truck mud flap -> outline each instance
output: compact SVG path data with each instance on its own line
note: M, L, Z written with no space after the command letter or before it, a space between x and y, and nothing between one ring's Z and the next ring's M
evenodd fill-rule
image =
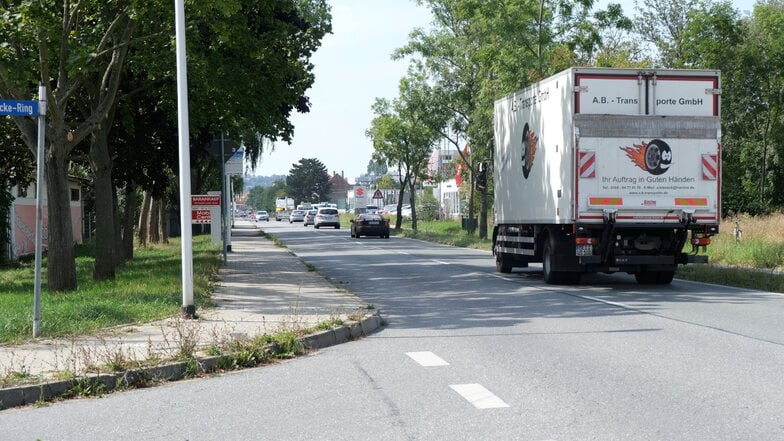
M708 256L704 255L695 255L690 254L686 255L686 262L689 263L696 263L707 264L708 262Z

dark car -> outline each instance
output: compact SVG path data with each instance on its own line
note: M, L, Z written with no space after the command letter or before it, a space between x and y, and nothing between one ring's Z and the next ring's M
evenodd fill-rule
M378 214L374 213L365 213L357 216L356 220L351 220L351 238L358 238L362 236L378 236L382 238L390 238L390 232L389 221Z

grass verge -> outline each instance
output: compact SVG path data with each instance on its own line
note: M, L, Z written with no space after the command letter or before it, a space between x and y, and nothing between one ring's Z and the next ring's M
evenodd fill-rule
M94 263L93 252L90 245L79 245L76 250L78 289L71 292L51 292L47 291L45 272L43 278L41 312L42 322L41 332L43 337L52 338L92 333L98 330L124 324L148 322L174 315L179 312L182 299L180 245L179 238L172 238L169 243L137 249L133 260L126 263L117 271L115 280L95 282L91 279ZM0 271L0 334L0 342L20 342L32 338L32 305L34 285L34 262L20 262L13 267ZM219 246L211 243L210 236L195 236L193 245L194 301L198 307L209 306L209 297L221 263ZM47 261L43 259L44 272Z

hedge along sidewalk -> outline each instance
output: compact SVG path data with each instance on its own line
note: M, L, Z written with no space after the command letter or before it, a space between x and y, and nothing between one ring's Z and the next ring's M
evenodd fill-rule
M219 280L211 299L215 304L214 308L197 310L199 318L195 320L172 318L148 324L123 326L107 330L99 335L68 339L49 340L17 345L0 345L0 378L15 374L19 377L29 377L34 384L65 377L71 378L120 370L128 366L149 364L178 358L181 354L194 353L213 347L224 347L232 341L243 340L284 330L303 332L325 322L361 322L360 334L371 332L381 324L378 316L365 308L360 299L336 287L316 272L309 271L299 258L258 234L252 223L239 221L232 233L232 251L225 266L220 270ZM317 346L322 347L356 337L356 327L346 327L346 331L333 331L321 337Z

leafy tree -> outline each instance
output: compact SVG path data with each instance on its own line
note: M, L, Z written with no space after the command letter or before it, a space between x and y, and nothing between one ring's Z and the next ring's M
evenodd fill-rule
M293 164L286 180L287 191L289 196L293 198L297 204L304 202L316 202L327 199L331 189L328 172L326 167L322 162L315 158L303 158L297 164Z
M645 41L654 45L658 52L659 62L661 66L672 68L684 67L684 46L687 42L686 29L689 21L688 16L689 12L698 8L700 0L643 0L635 5L638 16L635 22L636 31Z
M75 290L76 284L67 189L67 164L75 149L86 139L92 145L90 158L96 178L97 206L101 243L96 261L96 277L110 277L116 260L111 256L111 243L103 239L119 229L111 227L114 197L110 182L113 165L107 141L117 103L117 90L132 44L170 35L171 3L154 1L145 3L84 1L66 2L59 9L54 1L32 2L18 0L5 3L0 11L0 36L5 43L0 48L0 98L29 99L35 95L32 87L40 78L48 85L47 152L47 190L49 201L49 289L54 290ZM291 110L308 111L309 104L304 92L314 82L309 57L319 47L322 36L331 31L329 9L324 0L279 0L260 3L252 0L235 0L215 3L203 3L189 9L190 25L188 29L190 88L201 93L191 95L191 119L197 143L220 129L239 134L252 158L257 158L265 138L290 140L293 128L288 120ZM163 46L136 53L139 78L149 79L146 89L160 87L162 78L173 84L173 45L165 38L158 38ZM35 122L26 118L14 118L31 150L35 144ZM265 90L262 98L249 94L246 90ZM173 103L172 95L160 103ZM145 34L135 33L143 27Z
M474 180L480 163L492 163L492 103L499 97L528 85L580 60L591 60L601 44L601 31L608 28L630 29L631 24L618 5L609 5L607 10L590 14L593 1L552 1L506 0L494 2L479 2L472 0L421 0L432 10L435 27L429 34L417 28L410 36L409 43L393 55L398 58L408 55L420 55L428 72L436 81L435 87L441 113L449 116L450 120L441 130L442 136L457 149L463 162L467 165L470 182L469 215L474 216ZM488 192L486 188L482 190L479 237L487 237ZM464 147L468 142L472 146L468 151Z
M388 168L386 164L385 164L383 160L378 160L372 157L368 164L367 169L367 174L373 174L379 176L384 175L388 172Z
M385 174L378 178L375 183L375 187L379 189L391 189L398 188L391 176L387 174Z
M78 144L93 134L106 119L114 102L125 55L135 25L127 6L114 9L115 15L108 11L115 6L89 0L75 3L65 2L62 8L53 7L52 2L8 2L0 13L0 38L6 43L0 47L0 98L29 99L34 96L32 86L42 82L46 87L47 113L45 158L48 207L48 288L53 291L73 290L77 286L68 190L68 156ZM25 142L32 151L36 150L37 131L35 119L30 118L14 118ZM75 115L76 98L85 96L83 91L98 78L101 82L91 99L93 104Z
M427 161L434 145L440 135L438 130L445 125L447 116L442 112L436 111L434 96L436 92L427 82L423 71L410 68L407 77L400 80L399 97L391 101L377 98L372 108L375 116L365 134L372 140L377 157L398 169L399 182L398 215L400 210L402 198L406 187L410 189L409 197L412 208L412 228L417 229L416 202L415 186L418 180L426 178ZM401 228L402 216L397 216L396 229Z

